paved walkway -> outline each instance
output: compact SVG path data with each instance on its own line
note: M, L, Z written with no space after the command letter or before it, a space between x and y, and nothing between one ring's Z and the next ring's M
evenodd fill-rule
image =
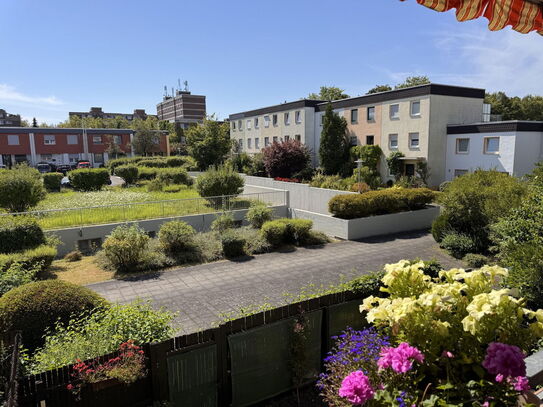
M413 233L362 240L334 243L318 248L302 248L289 252L277 252L259 255L249 260L239 261L224 261L176 269L161 273L123 280L113 280L88 286L111 301L125 303L138 298L152 299L154 307L163 307L178 313L175 323L180 333L188 333L208 328L218 323L224 314L259 304L268 303L279 306L285 304L285 293L297 293L303 287L311 283L317 286L338 283L343 276L347 278L381 269L384 264L406 259L420 258L426 260L435 258L446 267L458 266L458 262L440 250L430 234L425 233Z

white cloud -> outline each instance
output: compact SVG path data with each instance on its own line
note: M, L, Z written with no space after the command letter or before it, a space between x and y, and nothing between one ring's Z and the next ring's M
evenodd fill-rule
M48 106L58 106L64 103L58 99L54 96L40 97L42 96L33 96L24 94L18 91L13 87L6 84L0 83L0 102L6 103L10 103L16 105L28 105L45 107Z

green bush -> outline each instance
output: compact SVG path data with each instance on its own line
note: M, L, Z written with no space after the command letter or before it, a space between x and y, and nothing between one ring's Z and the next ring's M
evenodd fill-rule
M0 254L0 272L6 271L13 264L17 263L28 269L36 269L38 274L46 271L51 265L57 254L57 249L49 245L46 244L21 252L5 254Z
M160 171L158 168L138 167L138 180L142 181L143 180L154 180L157 176Z
M381 184L381 178L378 172L366 166L364 166L359 169L357 168L353 169L353 174L350 180L354 183L357 183L360 178L360 181L365 183L372 189L378 188Z
M263 237L272 245L275 246L279 246L284 244L287 231L287 225L283 222L277 221L269 221L264 223L261 229Z
M164 310L154 310L149 303L135 302L130 304L120 305L113 305L108 308L98 310L73 319L67 326L59 324L45 338L45 344L33 354L30 363L31 373L35 374L72 364L76 359L87 360L115 351L121 343L132 340L139 345L152 342L159 342L171 338L174 332L170 325L173 318L172 314Z
M148 158L146 159L141 160L136 164L140 167L163 168L167 168L167 163L165 159L161 158Z
M486 256L478 254L470 253L469 253L464 256L463 261L471 268L480 268L485 265L489 265L489 260Z
M468 253L474 252L476 249L476 244L470 236L463 234L453 232L448 234L444 236L440 244L440 247L448 251L453 257L460 259L464 257Z
M232 214L233 213L225 213L216 217L211 224L211 231L215 231L220 233L226 231L226 230L234 228L235 224L234 218Z
M243 178L231 168L224 166L220 167L211 167L210 169L199 176L196 181L196 189L202 197L213 197L227 195L237 195L242 192L244 184Z
M99 190L104 186L108 185L110 175L105 168L90 168L86 169L80 169L74 170L69 172L68 176L71 184L76 190L81 191L95 191Z
M175 193L179 192L184 188L180 185L168 185L163 187L163 192L170 193Z
M242 256L246 254L245 245L246 247L246 242L244 238L235 230L227 230L221 235L221 239L222 249L225 257L229 258L233 258Z
M112 159L107 162L107 167L108 167L111 174L112 176L113 174L114 176L116 167L126 165L131 165L135 164L139 161L139 157L121 157L123 158Z
M245 252L250 255L264 253L270 251L271 246L266 240L259 229L255 229L251 227L242 227L237 229L236 228L236 233L245 240Z
M34 281L40 270L40 266L39 265L29 268L19 263L13 263L5 271L0 272L0 297L12 289L31 282Z
M64 176L62 173L53 172L51 173L47 173L43 174L43 179L44 185L47 191L50 192L56 192L60 191L61 186L61 182Z
M66 254L63 259L69 262L74 262L79 261L81 260L83 256L81 252L79 250L75 250Z
M246 218L253 228L260 229L265 222L272 220L273 216L273 210L267 207L263 204L259 203L250 207L246 214Z
M28 249L33 248L45 243L45 236L41 228L34 217L23 216L0 216L0 253L7 253L21 251Z
M370 296L381 297L384 295L380 288L384 287L382 280L385 273L383 272L371 272L371 273L363 275L352 280L347 283L346 289L353 292L357 294L362 294L360 298L366 298Z
M311 229L313 225L312 220L298 219L291 219L283 218L264 223L261 230L263 235L268 242L274 246L278 246L282 244L304 244L307 238L309 238Z
M40 173L36 170L25 165L20 165L16 169L0 171L0 207L5 209L10 212L24 212L37 205L39 201L45 198L46 194Z
M182 168L166 168L160 170L157 175L157 180L164 184L181 184L189 186L193 184L193 179L188 175L186 170Z
M446 186L439 197L439 202L443 208L443 213L447 217L452 230L470 237L476 245L475 249L468 252L481 253L486 252L490 245L490 233L491 225L510 213L512 209L518 207L527 190L526 185L520 180L507 174L496 171L484 171L480 170L455 179Z
M57 322L66 323L73 317L95 308L107 305L106 301L90 289L60 280L48 280L29 283L13 289L0 298L0 331L5 332L17 330L22 331L22 339L24 346L30 350L34 350L43 344L43 336L47 329L54 327Z
M447 233L451 231L451 227L447 215L441 214L437 217L436 217L432 224L431 231L433 237L436 242L441 242L443 238Z
M136 269L141 262L148 244L149 238L145 232L136 225L129 226L124 225L116 228L107 237L104 242L103 247L105 255L116 271L123 272L130 271Z
M115 168L115 175L119 176L119 177L123 178L127 185L131 185L135 184L139 178L139 170L137 166L128 164L129 165L120 165Z
M371 191L361 194L337 195L329 201L329 211L338 218L349 219L407 211L421 209L434 200L435 192L425 188L408 189L398 188L384 189L386 190Z
M165 186L164 184L155 180L151 181L150 181L146 184L146 188L147 192L160 192L164 190Z
M173 254L186 250L192 246L193 242L193 238L196 232L193 227L182 221L171 221L163 224L159 229L158 238L166 253Z

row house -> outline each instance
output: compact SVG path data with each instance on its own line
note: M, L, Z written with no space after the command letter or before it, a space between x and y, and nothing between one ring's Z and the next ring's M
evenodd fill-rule
M79 161L89 161L93 167L99 167L106 164L112 153L116 156L134 156L132 142L135 132L130 129L90 129L50 128L0 127L0 165L10 167L18 163L25 162L32 166L42 162L56 165L75 164ZM167 134L157 133L154 142L154 154L169 155L169 146Z
M426 160L431 170L430 185L437 185L446 179L447 125L475 123L482 121L485 90L481 89L435 84L428 84L414 87L395 90L340 100L331 102L335 112L347 120L347 132L352 145L376 144L380 146L385 157L395 150L404 153L405 175L414 175L417 161ZM312 150L313 165L318 166L318 153L324 113L329 102L301 100L299 101L231 115L231 138L241 143L241 150L250 153L256 153L267 144L254 130L254 120L262 121L264 117L277 116L279 121L277 125L267 127L266 136L268 142L298 135L300 140ZM292 114L297 111L303 111L304 125L297 133L292 132L293 127L286 127L282 119L286 113ZM386 165L386 160L382 159L380 165L380 173L385 181L392 178ZM259 145L254 144L255 137L259 139Z

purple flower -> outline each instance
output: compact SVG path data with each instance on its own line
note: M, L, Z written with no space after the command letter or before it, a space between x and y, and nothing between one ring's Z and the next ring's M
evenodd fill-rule
M405 373L412 369L413 361L421 363L424 361L424 355L415 347L410 346L407 342L402 342L397 348L387 347L382 349L380 358L378 361L378 367L381 369L391 368L398 373Z
M373 389L367 376L361 371L356 371L351 373L343 379L339 392L340 396L347 399L351 404L360 405L373 398L375 393L374 389Z
M486 352L486 356L482 364L485 369L492 375L502 375L505 377L517 377L526 375L526 368L524 360L524 354L518 347L497 342L493 342L489 344Z
M520 376L516 377L511 380L511 384L512 384L514 389L519 392L526 391L530 390L530 387L528 379L524 376Z

